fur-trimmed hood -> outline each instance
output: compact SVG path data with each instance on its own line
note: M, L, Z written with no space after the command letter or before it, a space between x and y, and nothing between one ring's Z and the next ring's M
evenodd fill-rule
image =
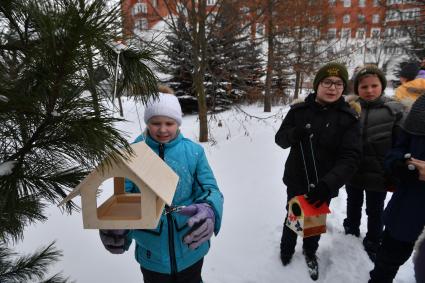
M399 112L403 112L411 108L411 103L409 108L407 105L402 103L398 101L393 98L382 95L381 95L380 99L381 99L385 106L386 106L395 114ZM362 108L360 101L360 97L357 95L352 94L344 97L345 101L349 104L352 109L356 111L361 116Z
M361 113L361 106L359 102L358 101L359 96L355 95L356 94L352 94L350 95L344 96L345 101L350 105L350 109L351 107L360 117Z

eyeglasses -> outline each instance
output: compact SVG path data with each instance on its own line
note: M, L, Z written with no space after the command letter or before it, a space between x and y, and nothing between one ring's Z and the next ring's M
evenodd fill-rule
M341 81L324 80L319 83L325 88L331 88L333 84L334 86L335 84L335 88L338 89L343 89L344 87L344 83Z

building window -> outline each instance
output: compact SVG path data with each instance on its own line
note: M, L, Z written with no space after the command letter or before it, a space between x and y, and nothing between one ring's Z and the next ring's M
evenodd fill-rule
M371 37L374 38L378 38L380 35L380 30L381 32L380 28L372 28L371 31Z
M157 5L157 0L151 0L151 2L152 6L156 8L158 4Z
M330 39L336 38L336 28L332 28L328 29L328 34L327 34L329 39Z
M373 6L376 7L380 4L380 0L373 0Z
M363 0L359 0L358 5L359 3L359 7L365 7L365 2L367 1Z
M343 17L343 22L344 24L348 24L350 21L350 15L349 14L345 14Z
M399 11L395 10L388 10L386 14L386 21L396 21L400 20L400 15Z
M380 19L380 15L378 14L374 14L372 17L372 23L379 23Z
M138 14L141 13L147 13L147 7L146 3L142 3L138 2L139 3L134 4L132 8L132 11L131 12L133 16Z
M331 7L335 7L336 5L336 0L329 0L329 6Z
M207 6L211 6L216 4L216 0L207 0Z
M420 14L420 12L419 8L415 8L413 9L408 9L402 10L402 20L414 20L419 18Z
M344 4L343 2L344 6L345 7L351 7L351 0L344 0Z
M361 23L365 23L365 15L361 14L359 14L358 17L358 22Z
M335 24L336 23L336 19L335 16L331 15L328 17L328 23L331 24Z
M351 37L351 29L349 28L343 28L341 31L341 38L348 39Z
M365 36L365 30L364 28L360 28L357 30L356 37L356 38L361 39L363 39Z
M148 22L146 18L141 18L137 20L136 19L135 25L135 29L142 30L147 30L148 28Z

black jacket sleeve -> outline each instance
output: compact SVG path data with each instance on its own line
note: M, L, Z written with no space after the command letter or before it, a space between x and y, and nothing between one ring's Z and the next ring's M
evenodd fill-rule
M294 111L292 108L287 114L284 119L278 131L275 136L275 142L281 147L285 149L292 146L295 142L293 135L296 125L295 126Z

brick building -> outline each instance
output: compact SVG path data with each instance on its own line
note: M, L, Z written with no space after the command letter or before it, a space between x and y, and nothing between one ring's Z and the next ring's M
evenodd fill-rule
M334 15L329 17L329 27L328 31L329 37L356 38L358 39L385 36L396 37L401 37L406 35L406 30L400 26L403 19L403 25L405 26L410 24L425 16L424 4L416 1L408 0L365 0L330 0L329 3L333 7Z
M328 15L327 38L334 38L340 37L345 38L357 39L379 37L383 35L393 37L402 37L406 35L406 29L401 27L400 22L402 18L404 26L419 19L425 19L425 14L424 1L404 0L329 0L329 4L331 13ZM125 16L124 22L126 33L131 33L134 29L139 30L145 30L150 29L163 17L167 16L173 8L167 8L163 0L124 0L122 3L122 9ZM207 7L214 8L217 0L207 0ZM319 29L323 31L323 27Z

